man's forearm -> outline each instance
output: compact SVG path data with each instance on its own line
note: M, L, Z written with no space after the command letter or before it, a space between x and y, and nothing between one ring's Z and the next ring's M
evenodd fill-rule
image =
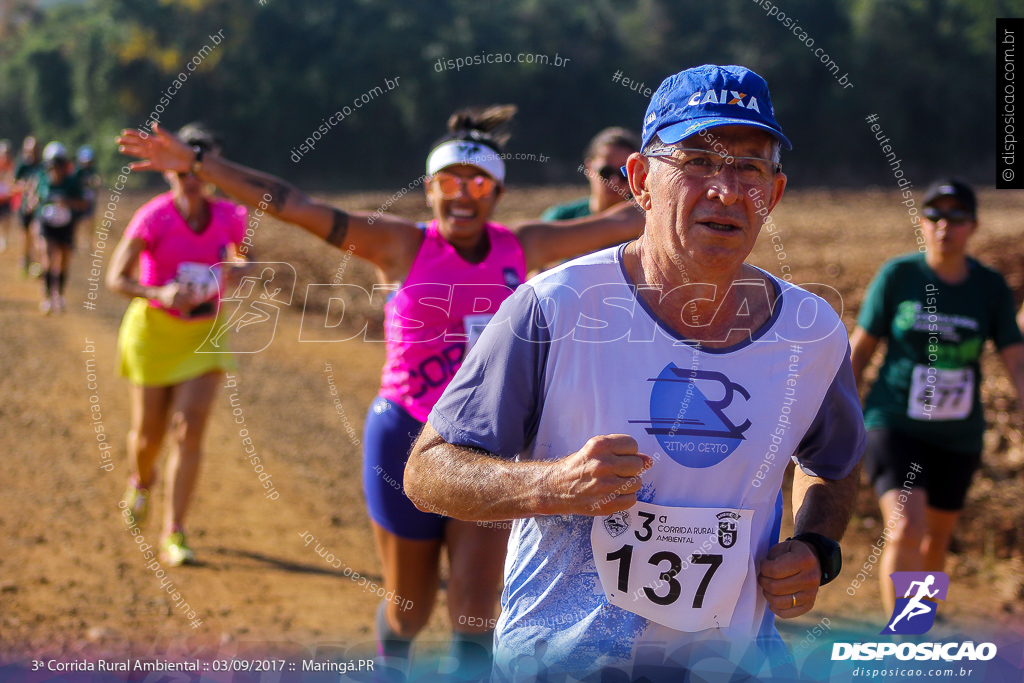
M427 424L415 445L405 471L404 484L406 495L418 508L465 521L490 521L510 519L546 514L545 503L540 493L550 464L541 462L516 462L497 458L478 450L449 444Z
M860 479L860 463L845 479L833 480L813 477L804 473L799 466L795 469L793 487L794 528L796 533L807 532L818 533L836 541L841 540L851 517L856 500Z

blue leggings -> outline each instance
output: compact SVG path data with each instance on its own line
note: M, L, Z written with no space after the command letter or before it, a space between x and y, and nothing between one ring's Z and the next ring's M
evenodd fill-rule
M365 421L364 435L363 482L369 513L374 522L391 533L411 540L434 540L443 538L447 517L418 510L405 494L403 486L404 470L413 444L424 425L413 417L399 404L378 396L371 405Z

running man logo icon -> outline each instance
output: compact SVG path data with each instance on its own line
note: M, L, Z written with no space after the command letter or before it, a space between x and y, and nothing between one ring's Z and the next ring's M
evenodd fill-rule
M950 580L944 572L895 572L890 575L897 595L895 608L889 622L880 634L900 634L913 635L926 633L933 626L937 609L937 603L931 600L946 600Z
M291 305L297 273L289 263L279 262L250 262L245 271L252 274L242 276L233 291L222 299L217 322L196 353L257 353L267 348L273 340L281 308ZM235 332L230 338L230 349L228 342L228 332ZM217 264L227 266L234 264Z

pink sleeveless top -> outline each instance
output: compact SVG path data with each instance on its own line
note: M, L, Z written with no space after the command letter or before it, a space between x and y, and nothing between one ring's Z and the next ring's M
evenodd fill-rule
M525 260L519 240L505 227L488 221L485 225L490 241L490 251L482 262L474 265L465 261L439 233L436 219L426 226L424 240L405 281L385 305L386 360L383 371L380 395L401 405L417 420L425 423L429 413L459 368L466 353L500 305L525 278Z

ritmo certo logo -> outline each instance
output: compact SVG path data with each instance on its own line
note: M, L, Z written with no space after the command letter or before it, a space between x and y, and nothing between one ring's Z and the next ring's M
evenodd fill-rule
M729 456L745 439L744 433L752 424L748 418L735 425L725 411L735 403L741 406L750 400L751 396L747 389L720 372L680 368L670 362L657 377L648 380L652 384L649 420L629 420L630 423L649 424L645 431L656 438L664 451L675 463L692 468L706 468L717 464Z

